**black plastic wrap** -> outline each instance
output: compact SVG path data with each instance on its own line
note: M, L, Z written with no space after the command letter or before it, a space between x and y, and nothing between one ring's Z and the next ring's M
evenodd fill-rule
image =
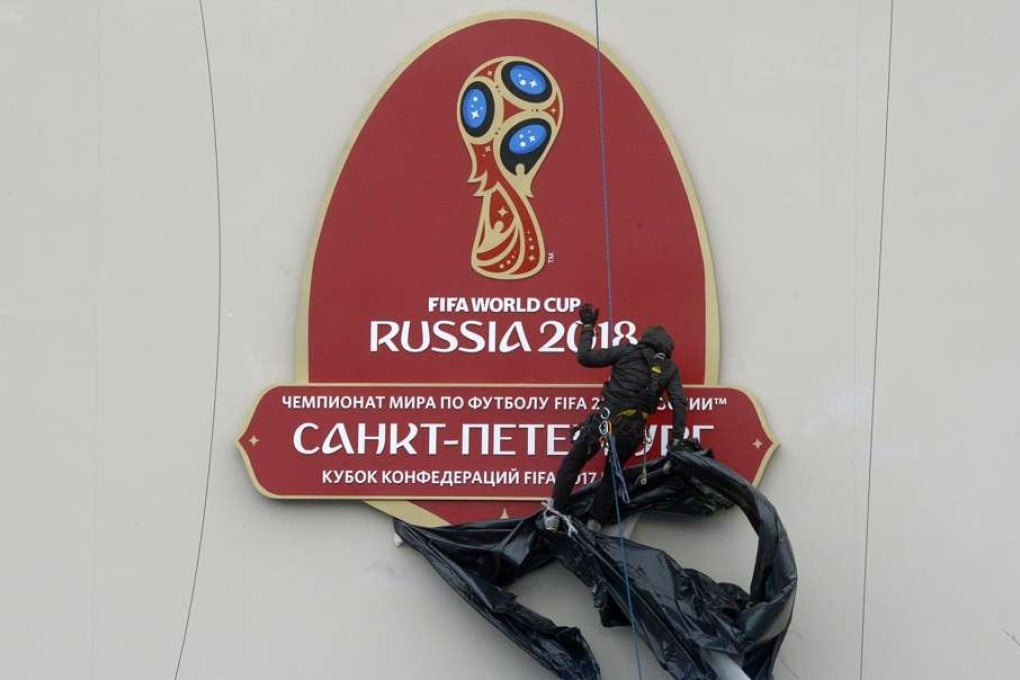
M573 680L601 678L598 664L578 628L559 626L517 602L516 597L501 587L555 560L564 566L591 588L604 626L629 625L627 590L628 580L636 630L664 669L677 679L710 680L718 678L701 653L712 650L732 657L752 680L769 680L792 615L797 577L792 549L776 510L758 490L723 465L700 453L673 453L649 466L643 484L639 468L626 469L631 502L620 508L621 517L648 510L689 517L705 516L734 504L744 512L759 538L750 594L734 584L716 582L702 572L684 568L663 551L628 540L616 537L590 532L576 519L555 533L541 528L542 511L531 516L429 529L394 520L396 533L409 545L421 552L448 584L495 626L556 676ZM593 484L572 495L569 514L583 518L595 489Z

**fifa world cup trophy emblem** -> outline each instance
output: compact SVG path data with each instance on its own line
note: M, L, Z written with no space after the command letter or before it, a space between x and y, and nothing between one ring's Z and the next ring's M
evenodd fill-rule
M469 182L479 184L475 194L481 198L481 208L471 254L472 268L483 276L496 279L523 279L537 274L545 265L546 253L542 231L530 202L532 182L558 132L563 116L563 102L559 87L546 68L527 58L507 56L485 62L468 77L460 93L457 115L461 134L468 149L472 164Z

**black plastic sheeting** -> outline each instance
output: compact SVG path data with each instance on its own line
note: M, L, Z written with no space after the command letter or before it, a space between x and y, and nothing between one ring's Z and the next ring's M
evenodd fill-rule
M590 587L604 626L631 626L625 571L628 577L635 629L663 668L674 678L713 680L718 677L701 652L715 651L733 658L752 680L769 680L792 615L798 576L791 545L775 508L755 487L703 452L670 452L666 457L648 465L645 483L640 483L640 468L625 469L631 502L620 507L621 518L646 510L686 517L701 517L736 504L744 513L758 536L758 547L749 594L736 585L716 582L701 572L683 567L663 551L626 539L591 532L582 524L596 488L592 484L573 494L569 514L578 517L554 532L542 528L542 510L528 517L479 522L439 528L422 528L395 519L395 531L405 542L423 554L444 580L482 615L542 665L562 679L589 680L601 678L599 665L578 628L560 626L526 607L502 587L556 560Z

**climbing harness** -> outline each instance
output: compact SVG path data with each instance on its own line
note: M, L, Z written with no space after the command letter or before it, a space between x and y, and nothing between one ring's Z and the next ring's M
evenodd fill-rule
M639 484L643 486L647 484L648 479L647 474L647 461L654 439L646 423L644 434L644 439L642 443L642 454L641 473L639 477Z
M630 503L630 498L618 453L614 436L612 430L612 410L607 406L603 406L599 414L599 450L603 450L607 453L610 472L613 476L614 488L614 495L618 493L625 503ZM636 413L634 409L627 410ZM620 415L626 413L621 411Z

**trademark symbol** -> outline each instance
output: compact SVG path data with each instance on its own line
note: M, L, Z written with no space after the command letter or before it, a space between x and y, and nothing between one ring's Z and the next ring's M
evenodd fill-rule
M714 400L715 405L720 406L725 406L727 403L727 398L725 397L715 397Z

